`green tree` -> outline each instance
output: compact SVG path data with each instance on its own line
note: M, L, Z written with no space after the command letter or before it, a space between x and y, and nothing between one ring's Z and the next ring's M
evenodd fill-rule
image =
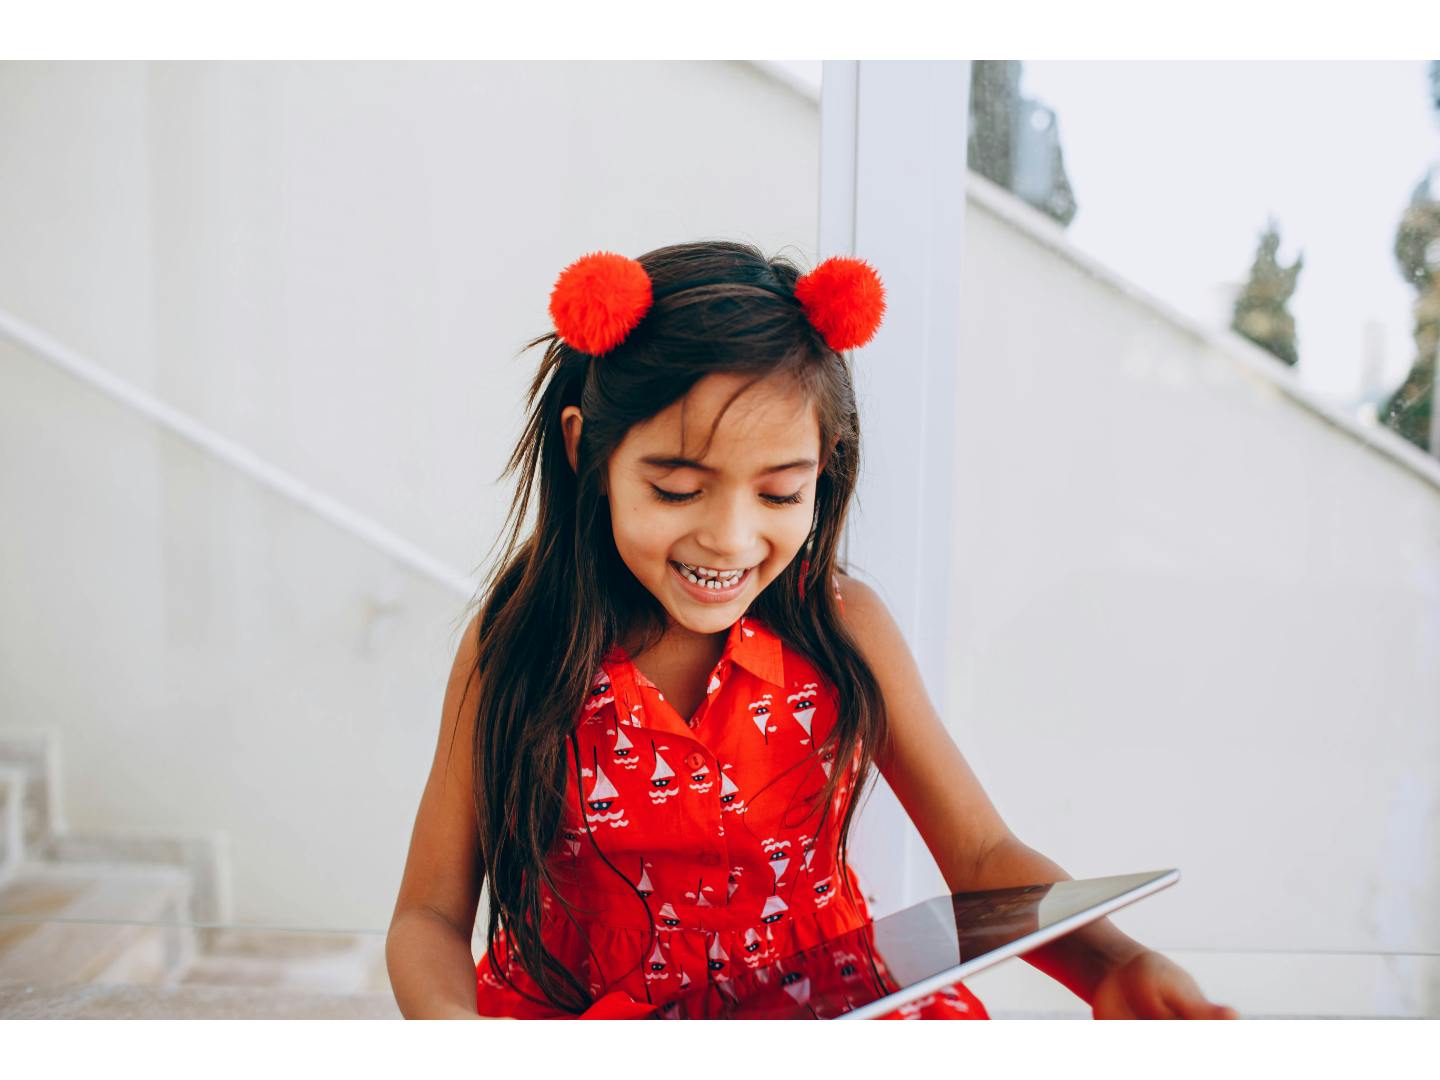
M1295 323L1287 305L1295 290L1303 262L1303 255L1298 255L1290 267L1282 266L1277 258L1280 241L1278 224L1271 218L1261 237L1248 282L1235 301L1232 329L1292 367L1298 362Z
M1413 308L1416 355L1408 375L1380 409L1380 421L1426 452L1433 452L1432 429L1437 361L1437 348L1440 344L1440 204L1432 190L1433 167L1415 189L1397 227L1394 252L1403 277L1418 292ZM1440 64L1431 64L1432 77Z
M1078 208L1064 164L1057 113L1042 102L1021 95L1022 63L1014 60L972 60L967 154L968 168L1009 191L1063 226L1069 226Z

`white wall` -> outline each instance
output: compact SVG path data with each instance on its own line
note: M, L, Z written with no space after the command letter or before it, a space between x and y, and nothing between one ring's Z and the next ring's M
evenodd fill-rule
M523 341L548 329L548 291L566 263L597 247L632 253L698 236L739 238L813 262L819 129L815 101L743 63L618 64L0 64L0 306L467 573L477 569L501 525L509 493L494 483L520 427L519 400L540 355L515 356ZM9 345L0 345L0 505L10 507L0 539L0 725L57 728L62 738L64 810L73 829L225 830L231 837L236 921L334 928L388 924L464 603Z

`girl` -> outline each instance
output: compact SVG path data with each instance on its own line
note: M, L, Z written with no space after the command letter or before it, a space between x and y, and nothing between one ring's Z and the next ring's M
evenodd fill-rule
M396 1002L407 1017L625 1016L676 1004L705 979L721 992L752 969L823 945L833 954L813 973L832 995L884 963L835 944L862 940L870 916L845 852L857 799L878 766L921 833L953 892L1057 881L1069 875L1010 834L927 700L914 659L877 593L840 572L837 552L859 464L858 414L845 351L866 343L884 313L883 285L859 259L829 258L808 274L741 243L705 242L664 247L634 260L603 252L583 257L562 272L549 302L555 327L531 387L527 425L503 475L519 472L506 541L454 660L434 763L421 801L386 951ZM1091 1004L1096 1017L1234 1017L1234 1010L1210 1003L1183 970L1101 920L1027 957ZM959 983L892 1016L985 1018L984 1006ZM485 955L474 965L470 941L483 882L490 885Z

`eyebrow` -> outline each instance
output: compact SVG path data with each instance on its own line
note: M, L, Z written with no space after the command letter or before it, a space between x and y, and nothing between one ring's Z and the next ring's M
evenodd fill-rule
M714 475L718 470L694 460L683 457L656 455L650 455L640 458L642 464L670 469L687 468ZM768 467L759 471L756 476L765 476L800 468L812 468L818 463L813 458L804 458Z

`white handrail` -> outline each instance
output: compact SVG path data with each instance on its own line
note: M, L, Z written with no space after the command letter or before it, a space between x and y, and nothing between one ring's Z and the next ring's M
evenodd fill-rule
M63 345L0 308L0 335L28 352L54 365L125 407L148 418L223 463L364 542L464 599L472 598L476 583L424 550L379 523L269 463L243 445L217 433L196 420Z

